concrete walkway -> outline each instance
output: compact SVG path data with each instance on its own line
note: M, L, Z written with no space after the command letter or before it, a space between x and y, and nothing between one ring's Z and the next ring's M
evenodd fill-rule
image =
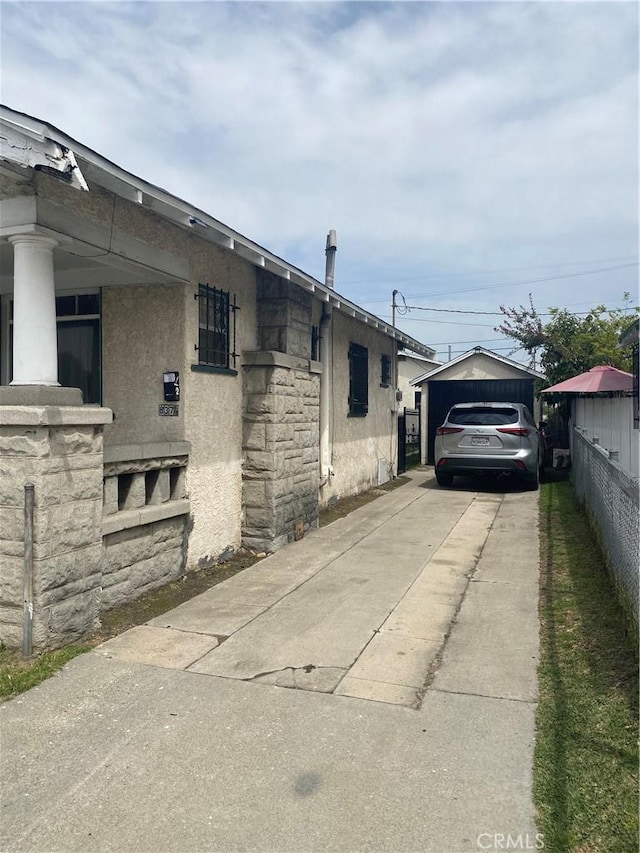
M2 850L61 851L460 851L505 849L507 835L521 838L520 850L536 843L531 781L538 643L537 598L538 554L536 495L514 489L475 492L473 483L438 490L429 471L412 473L412 482L294 544L187 603L73 661L59 676L0 708L2 743Z

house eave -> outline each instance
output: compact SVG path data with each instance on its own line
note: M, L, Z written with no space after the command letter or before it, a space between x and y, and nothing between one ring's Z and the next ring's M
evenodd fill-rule
M128 172L111 161L73 139L52 125L0 104L0 121L12 131L27 137L39 146L52 151L63 149L69 159L64 168L70 169L69 162L74 164L75 187L85 189L89 181L119 196L148 209L179 226L224 249L231 251L256 266L270 271L314 294L323 301L332 304L335 309L384 333L411 351L427 357L435 357L435 351L365 310L316 279L198 208L162 189ZM11 160L24 168L35 168L32 164Z
M464 353L434 369L423 374L412 380L410 384L414 386L420 385L425 381L434 377L450 368L471 357L479 354L487 356L501 363L527 374L532 378L545 379L545 375L531 368L525 366L506 357L494 353L482 347L477 347Z

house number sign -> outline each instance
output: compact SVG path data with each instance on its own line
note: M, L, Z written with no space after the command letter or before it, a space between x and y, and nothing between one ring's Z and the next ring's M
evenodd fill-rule
M173 416L177 417L179 414L179 407L177 404L173 404L161 403L159 406L159 416Z

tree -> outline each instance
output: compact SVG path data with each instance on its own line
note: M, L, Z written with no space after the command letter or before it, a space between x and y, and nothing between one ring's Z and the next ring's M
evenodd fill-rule
M505 319L495 330L517 341L523 349L529 352L548 380L544 388L585 372L597 365L609 365L631 372L632 368L631 353L628 348L622 348L618 345L620 334L628 327L639 308L629 309L630 296L626 292L623 296L626 308L622 309L608 310L602 305L595 306L583 317L570 313L565 309L549 308L550 319L544 321L534 306L530 293L528 307L511 308L500 306Z

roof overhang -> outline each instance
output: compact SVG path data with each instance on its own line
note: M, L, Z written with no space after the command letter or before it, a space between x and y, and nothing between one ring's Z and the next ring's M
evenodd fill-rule
M445 363L440 366L413 379L410 384L415 386L431 379L453 366L458 364L476 355L484 355L510 367L529 375L533 379L546 379L545 375L533 369L484 348L478 346Z
M0 104L1 143L0 158L15 167L45 170L69 182L79 190L88 190L88 184L93 183L151 211L171 222L222 248L233 252L259 268L264 268L308 291L337 310L389 336L408 349L426 357L435 358L435 351L340 295L334 290L198 208L160 188L130 173L48 124Z

